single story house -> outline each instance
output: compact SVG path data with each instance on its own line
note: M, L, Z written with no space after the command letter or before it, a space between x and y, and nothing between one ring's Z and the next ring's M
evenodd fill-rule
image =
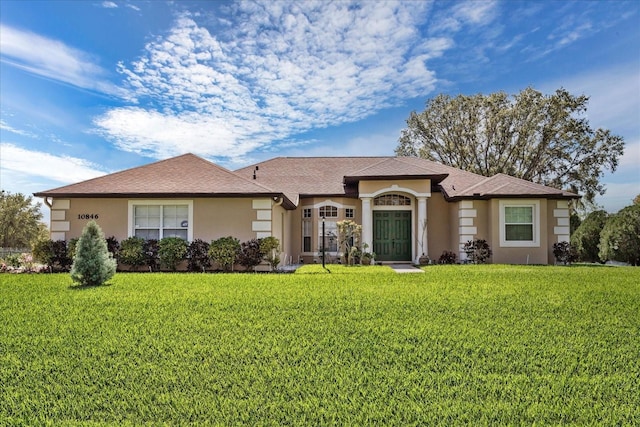
M198 238L208 242L229 235L242 240L274 236L280 239L283 263L318 261L323 243L332 256L339 257L337 222L348 218L363 226L361 240L376 254L376 260L384 262L414 262L423 254L436 259L445 251L454 251L462 261L467 257L462 248L465 242L478 238L487 240L493 252L492 263L545 264L554 263L552 249L554 242L569 241L569 201L578 195L502 174L486 177L423 159L411 157L278 157L234 171L228 170L191 153L73 184L37 193L51 209L50 231L52 240L68 240L79 236L88 220L96 219L106 236L114 236L120 241L131 236L158 239L169 236L178 236L190 241Z

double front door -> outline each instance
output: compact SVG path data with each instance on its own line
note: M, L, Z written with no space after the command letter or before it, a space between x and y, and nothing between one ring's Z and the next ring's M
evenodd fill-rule
M411 261L411 211L373 211L373 250L376 255L376 260L381 261Z

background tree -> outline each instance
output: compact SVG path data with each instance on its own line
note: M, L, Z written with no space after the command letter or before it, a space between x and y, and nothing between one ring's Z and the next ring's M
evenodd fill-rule
M31 196L27 197L20 193L13 194L2 190L0 192L0 247L13 248L25 248L29 247L45 234L46 226L41 222L42 214L40 210L41 203L34 204Z
M604 129L593 130L585 117L588 100L587 96L574 96L564 89L559 89L552 95L544 95L530 87L511 97L502 91L488 95L479 94L470 96L461 95L454 97L442 94L427 101L425 111L420 113L412 112L407 122L407 128L402 131L396 151L398 155L422 157L485 176L503 173L560 189L566 189L583 195L586 202L593 203L595 196L605 192L604 185L599 182L605 170L615 171L624 149L624 139Z
M113 258L107 247L107 242L101 229L95 221L90 221L84 228L76 246L76 253L71 270L71 277L73 281L86 286L95 286L102 285L114 275L116 270L116 262Z
M640 265L640 204L635 204L624 208L614 215L610 216L602 230L600 236L600 251L599 253L601 261L612 260L628 263L632 265Z
M580 260L590 262L599 262L599 254L600 234L607 221L608 215L604 210L599 210L590 213L571 236L571 245L575 250L577 255Z

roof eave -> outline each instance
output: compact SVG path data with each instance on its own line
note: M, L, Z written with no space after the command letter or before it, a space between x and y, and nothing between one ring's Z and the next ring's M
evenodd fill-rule
M430 179L435 183L439 183L449 176L448 174L422 174L418 175L380 175L358 176L343 176L343 183L355 183L361 181L370 181L393 180L405 180L426 179Z
M501 199L530 199L534 198L549 199L556 199L560 200L565 199L579 199L583 196L572 194L564 194L550 193L548 194L485 194L467 195L445 196L447 201L472 200L487 200L500 198Z
M258 197L283 198L283 206L288 209L295 209L296 205L283 194L275 192L271 193L235 193L231 192L213 193L203 193L199 192L185 193L164 193L162 192L154 193L61 193L39 192L33 194L34 197L47 198L45 197L60 198L94 198L98 199L115 198L152 198L172 199L195 198L227 198L238 197L243 198Z

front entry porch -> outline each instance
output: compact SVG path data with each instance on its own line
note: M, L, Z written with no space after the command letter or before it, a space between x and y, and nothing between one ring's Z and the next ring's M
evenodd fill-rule
M373 211L373 251L375 252L377 261L388 262L411 261L412 254L411 211L390 210L392 211Z

